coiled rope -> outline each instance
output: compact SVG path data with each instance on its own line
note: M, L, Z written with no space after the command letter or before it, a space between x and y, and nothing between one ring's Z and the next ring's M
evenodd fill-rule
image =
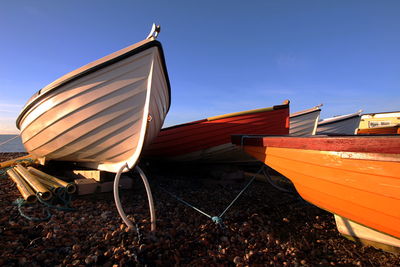
M30 205L22 198L18 198L12 203L18 207L18 210L21 216L28 220L37 222L46 221L50 219L52 215L50 212L48 207L45 208L47 215L46 217L42 218L32 217L27 215L23 212L22 207Z

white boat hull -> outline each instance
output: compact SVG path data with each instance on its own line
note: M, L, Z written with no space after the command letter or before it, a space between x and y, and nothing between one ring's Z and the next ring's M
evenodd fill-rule
M315 135L321 110L320 109L316 109L316 110L306 113L294 116L290 115L290 125L289 134L293 136L300 136Z
M317 132L319 134L347 134L352 135L350 134L355 134L355 132L358 127L360 120L360 116L356 116L358 117L352 117L352 118L325 125L318 125Z
M357 129L360 123L361 117L361 109L360 111L352 114L344 115L326 119L318 122L317 133L318 135L331 134L352 135L356 133L356 129Z
M46 160L73 161L89 167L111 172L117 172L126 162L130 169L135 165L144 146L150 144L160 131L169 107L169 85L162 64L158 47L152 47L59 87L48 93L46 97L27 111L19 122L23 144L28 152L38 157Z

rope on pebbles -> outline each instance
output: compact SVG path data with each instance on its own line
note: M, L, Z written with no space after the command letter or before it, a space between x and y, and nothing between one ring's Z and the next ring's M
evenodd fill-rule
M222 218L225 214L233 205L246 190L253 182L258 174L260 173L264 170L264 166L262 166L246 185L237 195L225 209L219 216L212 216L203 211L191 204L182 199L159 185L158 186L159 188L167 193L178 201L193 209L212 220L212 221L218 225L222 228L224 228L225 227Z

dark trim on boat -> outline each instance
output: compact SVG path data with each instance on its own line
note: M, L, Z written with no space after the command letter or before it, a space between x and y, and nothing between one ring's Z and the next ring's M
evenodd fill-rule
M302 113L296 115L290 116L290 118L294 118L305 115L306 114L310 114L316 112L320 112L321 110L322 109L318 109L314 110Z
M281 105L277 105L273 106L273 110L284 109L289 107L289 104L283 104Z
M203 120L199 120L191 122L179 124L171 126L164 128L161 129L161 131L169 130L181 127L186 126L197 124L202 122L206 122L208 120L206 119L201 119Z
M291 136L275 136L245 135L231 135L231 142L239 146L275 147L284 148L289 148L306 150L329 151L352 152L373 153L400 154L400 135L381 135L377 136L371 135L341 135L329 136L325 135L301 137Z
M108 55L106 57L112 56L115 54L117 55L103 62L102 61L105 57L98 59L69 73L54 81L53 83L57 83L52 86L48 85L37 92L30 98L19 115L16 121L16 128L21 129L19 125L22 119L27 112L35 105L40 101L46 97L49 93L58 88L83 77L115 63L153 47L157 47L159 51L163 69L167 83L169 100L169 105L167 111L167 113L169 109L171 104L171 90L169 78L164 55L161 43L156 40L145 40L131 46L133 48L121 54L117 54L126 49L130 49L128 47ZM84 69L76 74L72 73L80 69L80 68ZM94 66L86 68L90 64L94 64ZM145 44L140 45L143 41ZM98 61L101 63L95 64Z
M263 108L253 110L231 113L234 114L239 113L236 115L228 116L220 119L230 118L232 117L245 116L251 114L259 113L262 112L266 112L280 109L284 109L289 107L289 104L286 104L282 105L276 105L271 107ZM181 127L186 126L192 125L208 121L210 121L209 118L205 118L207 119L203 119L195 121L179 124L171 126L161 129L161 131L163 131ZM211 118L222 116L226 115L224 114L222 115L210 117ZM214 120L220 120L218 119L220 118L216 119Z

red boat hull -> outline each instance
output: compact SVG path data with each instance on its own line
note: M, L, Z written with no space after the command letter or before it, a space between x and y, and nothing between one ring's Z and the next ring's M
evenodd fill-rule
M229 151L229 147L235 148L231 144L230 135L244 133L277 135L288 134L289 130L289 104L263 109L264 111L256 110L253 112L236 113L240 115L228 116L220 116L184 124L162 129L156 139L144 153L145 157L169 159L179 158L184 160L186 155L194 153L198 153L198 157L191 158L194 160L201 160L204 151L208 151L213 148L227 146L223 151Z

